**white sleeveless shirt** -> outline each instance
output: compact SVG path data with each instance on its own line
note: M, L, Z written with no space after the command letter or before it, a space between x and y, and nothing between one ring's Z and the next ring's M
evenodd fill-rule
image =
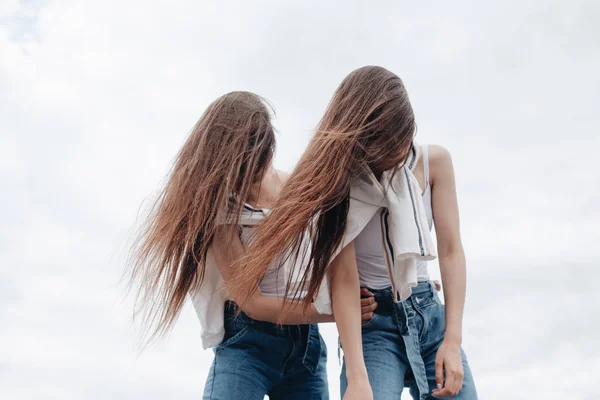
M288 273L287 263L283 263L282 267L278 268L282 261L282 257L277 257L269 267L259 285L260 290L262 295L283 298L285 295ZM241 225L241 233L240 238L243 245L246 246L250 244L253 234L254 226L248 225ZM266 217L270 211L269 209L261 209L255 208L245 203L244 208L252 213L252 215L260 221ZM300 298L302 295L300 292Z
M386 288L390 286L390 275L388 269L382 237L386 240L386 222L385 213L386 209L382 208L376 213L365 227L354 240L356 257L361 287L365 287L378 290ZM429 173L429 166L428 149L425 144L422 149L424 172L425 190L423 191L422 198L429 228L431 230L433 226L433 219ZM427 261L419 260L417 263L417 278L419 282L430 280Z
M201 325L201 335L203 348L207 349L221 342L224 336L224 304L230 297L225 283L217 264L211 246L207 253L204 279L201 285L194 291L190 292L190 296ZM259 286L263 295L272 296L284 296L286 286L286 278L290 278L292 289L291 294L297 298L302 296L306 293L293 289L297 279L296 275L289 277L289 272L292 267L291 260L283 258L284 262L281 269L276 268L280 263L276 261L272 264ZM252 240L252 227L262 221L269 211L256 209L246 204L243 209L240 219L237 223L241 229L241 242L246 245ZM235 222L225 217L219 224L231 224ZM293 266L293 271L302 271L297 267Z

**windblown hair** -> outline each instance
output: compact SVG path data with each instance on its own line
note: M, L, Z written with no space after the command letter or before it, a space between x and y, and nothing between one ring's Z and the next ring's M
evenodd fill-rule
M142 321L150 340L162 336L168 332L181 311L187 294L201 285L204 275L207 252L212 243L218 221L226 218L238 222L244 202L248 200L253 187L260 183L272 160L275 144L274 130L270 120L270 110L259 96L248 92L231 92L217 99L209 106L196 124L176 158L166 183L153 206L135 242L130 255L131 281L137 288L136 314L142 314Z
M256 290L259 281L278 254L285 254L294 259L296 265L305 265L298 273L299 278L295 290L305 290L304 309L308 309L315 298L333 255L343 238L349 206L350 187L352 178L364 173L374 173L378 178L384 171L392 169L403 163L408 155L416 129L414 114L405 88L400 78L382 67L366 66L353 71L342 82L335 92L307 149L280 194L269 216L257 227L255 239L235 266L238 288L250 287L249 296ZM306 235L311 239L311 250L308 254L304 251ZM288 286L286 297L290 295Z

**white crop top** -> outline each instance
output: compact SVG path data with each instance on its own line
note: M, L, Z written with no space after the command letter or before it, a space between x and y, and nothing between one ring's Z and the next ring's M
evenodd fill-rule
M261 293L266 296L277 297L283 298L285 295L287 280L289 273L288 262L284 263L281 268L277 268L281 262L281 257L277 257L269 267L259 285ZM253 227L255 226L242 225L240 238L244 246L248 245L252 237ZM246 204L244 206L249 212L256 213L258 219L264 219L270 211L269 209L258 209ZM296 296L293 287L290 292L293 295L297 298L303 297L303 293L299 292ZM298 273L301 271L296 271L294 272Z
M385 259L386 255L384 244L387 239L386 232L386 218L385 208L381 208L372 218L358 236L354 239L356 257L361 287L365 287L373 289L383 289L390 286L390 274L388 270L388 264ZM429 182L429 168L428 149L425 144L422 148L424 172L425 189L423 192L422 197L430 231L433 225L433 219L431 197L431 188ZM429 281L430 277L428 271L427 261L417 261L417 277L418 281Z

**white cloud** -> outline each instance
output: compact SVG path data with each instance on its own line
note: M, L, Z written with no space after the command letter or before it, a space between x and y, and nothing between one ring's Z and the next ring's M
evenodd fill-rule
M225 92L238 89L254 90L274 103L280 131L276 164L285 170L293 167L338 82L351 70L364 64L380 64L398 73L406 82L419 120L419 141L439 143L451 148L456 168L464 238L470 267L464 341L482 399L590 398L600 367L595 335L600 299L592 283L597 280L596 229L600 220L598 181L599 82L595 75L600 66L596 21L600 10L593 1L480 3L472 1L407 5L395 2L327 4L311 1L212 2L45 2L33 1L2 1L0 12L0 177L3 187L0 205L0 397L14 399L199 398L212 355L200 349L198 323L188 307L169 340L138 355L137 333L131 326L131 305L118 284L123 268L123 247L141 202L153 194L191 126L211 100ZM335 327L322 327L329 349L330 388L334 400L338 393Z

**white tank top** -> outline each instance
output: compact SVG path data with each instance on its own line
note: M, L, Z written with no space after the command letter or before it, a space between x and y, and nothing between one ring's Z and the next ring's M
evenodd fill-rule
M385 237L384 222L384 207L376 213L354 241L356 257L361 287L365 287L373 289L383 289L390 286L390 278L385 257L384 243ZM433 223L431 196L431 190L429 182L429 162L427 145L422 146L425 188L423 192L422 197L430 230L432 229ZM429 281L430 277L428 271L427 261L417 261L417 275L418 281Z
M277 257L269 267L259 285L261 293L266 296L277 297L283 298L285 295L287 281L285 280L288 275L287 261L281 268L277 268L281 262L281 257ZM241 225L241 233L240 238L243 245L245 246L250 243L252 236L253 226L247 226ZM258 209L246 204L244 206L246 210L251 211L256 218L260 220L264 219L270 211L269 209ZM297 299L302 298L304 293L300 292L295 296ZM292 288L290 292L293 295L296 291ZM297 269L294 272L299 273Z

